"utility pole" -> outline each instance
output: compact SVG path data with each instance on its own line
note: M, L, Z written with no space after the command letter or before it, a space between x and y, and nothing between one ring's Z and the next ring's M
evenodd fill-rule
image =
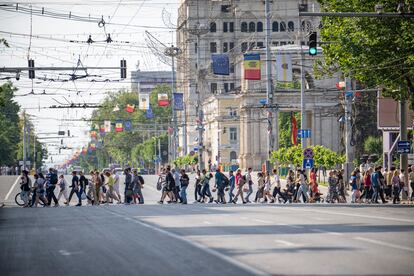
M172 61L171 65L172 71L172 81L171 85L172 91L172 116L173 130L172 137L170 145L171 145L171 159L174 160L177 158L177 152L176 152L178 145L177 116L176 117L175 103L174 94L176 91L176 83L175 62L175 57L176 57L181 54L182 50L177 47L173 47L175 46L173 44L172 46L165 49L164 54L170 57Z
M265 40L266 46L266 75L267 79L266 83L267 99L267 105L270 107L267 112L268 130L268 152L266 164L266 170L270 172L270 162L271 154L274 148L274 139L275 139L273 131L273 98L272 75L272 66L271 62L272 62L271 56L270 45L271 45L270 40L270 29L271 25L270 20L270 5L269 0L265 0L265 5L266 27L266 36ZM275 127L278 128L277 124Z
M350 178L352 170L353 152L353 146L351 145L352 129L351 123L352 119L352 100L353 96L352 85L352 79L349 77L345 77L345 90L344 103L344 107L345 115L344 113L345 123L345 142L346 160L344 168L344 178L347 182Z
M301 91L300 91L301 113L301 129L306 129L306 110L305 91L305 84L304 63L304 56L303 45L302 43L304 39L303 31L301 27L301 15L299 11L298 24L298 45L300 45L300 79L300 87ZM302 149L306 149L307 147L307 142L306 138L301 137L301 145Z
M23 165L22 170L24 170L26 165L27 158L26 153L26 143L27 145L26 136L26 114L24 110L23 112Z
M404 97L402 97L400 101L400 141L407 141L407 122L406 118L407 110L407 106L406 101ZM407 199L407 194L403 192L407 189L408 181L408 154L406 153L401 153L400 156L400 170L404 170L404 180L405 178L404 188L402 193L402 197L403 199Z
M187 108L185 102L184 103L184 108L183 113L184 111L183 121L184 119L182 130L183 128L183 154L184 156L187 155Z
M36 172L36 137L33 131L33 140L34 144L33 149L33 168Z
M162 160L161 157L161 144L160 140L161 140L159 136L158 139L158 157L159 163L158 161L159 167L160 170Z

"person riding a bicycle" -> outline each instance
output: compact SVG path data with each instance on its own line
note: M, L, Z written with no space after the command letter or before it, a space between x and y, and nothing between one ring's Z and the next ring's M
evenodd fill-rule
M32 185L31 180L28 175L28 171L23 169L21 178L20 187L21 191L20 196L24 203L23 207L29 207L29 199L31 188Z

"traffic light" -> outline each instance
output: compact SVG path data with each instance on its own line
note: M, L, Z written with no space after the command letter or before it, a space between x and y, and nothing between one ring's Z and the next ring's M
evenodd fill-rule
M317 34L316 32L312 32L309 37L309 55L313 56L317 55Z
M125 79L126 77L126 60L122 59L120 62L121 72L121 79Z
M33 59L29 59L28 62L29 72L28 70L29 74L29 79L34 79L35 77L34 65L34 61ZM32 69L29 68L34 68Z

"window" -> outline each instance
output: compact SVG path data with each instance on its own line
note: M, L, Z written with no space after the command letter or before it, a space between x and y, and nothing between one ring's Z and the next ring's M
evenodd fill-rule
M216 32L217 26L216 28L216 23L215 22L211 22L210 25L210 32Z
M234 48L234 42L230 42L229 45L229 50L233 50Z
M272 31L274 32L278 32L279 30L279 23L276 21L275 20L272 24Z
M229 52L228 51L228 44L229 43L225 42L223 44L223 53Z
M225 92L229 92L229 84L228 83L224 83L224 90Z
M210 52L212 53L216 53L217 51L217 43L215 42L211 42L210 45Z
M229 130L229 136L230 142L236 142L237 140L237 128L233 127L230 127Z
M256 24L254 22L250 22L249 25L249 32L255 32L256 28Z
M248 30L248 26L247 22L242 22L241 25L241 32L247 32Z
M221 12L228 13L231 11L231 5L221 5Z
M248 49L248 43L247 42L243 42L241 45L241 50L242 52L246 52Z
M294 30L294 22L290 21L288 23L288 31L293 32Z
M234 22L229 22L229 32L234 32Z
M277 41L273 41L272 44L274 46L278 46L279 44L279 42Z
M282 46L286 45L288 43L284 41L281 41L280 44Z
M257 47L260 48L264 48L264 43L262 42L257 42Z
M235 66L232 62L232 64L230 64L230 73L234 73L235 71Z
M249 42L249 50L253 50L251 49L255 48L256 43L255 42L251 42L250 44Z
M263 32L263 23L262 22L258 22L257 25L257 32Z
M210 85L211 93L215 94L216 92L217 94L217 86L218 88L217 83L211 83Z
M195 50L194 48L196 54L198 50L198 46L197 41L194 46L195 46Z
M230 110L229 115L229 116L234 117L238 116L237 115L237 110Z
M230 83L230 91L234 91L235 89L235 83Z
M228 22L223 22L223 32L228 32Z
M231 151L230 154L230 161L232 162L236 162L237 160L237 153L235 151Z
M280 21L280 32L285 32L286 30L286 23L282 21L281 23Z

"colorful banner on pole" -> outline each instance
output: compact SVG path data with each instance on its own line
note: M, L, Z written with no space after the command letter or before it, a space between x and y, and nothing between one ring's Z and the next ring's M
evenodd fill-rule
M125 131L131 131L132 129L132 122L130 120L126 120L125 122L124 120L124 125Z
M164 93L160 93L159 95L158 93L158 105L161 106L167 106L169 105L168 94Z
M139 96L139 109L142 110L148 110L149 108L150 100L150 96L151 95L147 94L140 93Z
M105 132L105 125L100 125L100 126L99 130L101 135L104 134L105 134L106 130Z
M129 113L133 113L135 109L135 105L129 104L127 104L125 108L125 111Z
M97 131L92 131L90 132L90 136L92 139L96 139L97 137Z
M229 75L230 73L229 58L227 54L212 54L212 64L213 74L218 75Z
M292 62L291 55L287 54L277 54L276 57L276 77L277 81L288 82L292 82L293 77L292 74Z
M109 121L104 121L105 132L108 133L112 132L111 131L111 122Z
M174 93L174 110L184 110L183 95L183 93Z
M123 125L122 121L117 121L115 125L115 131L118 132L123 132Z
M261 80L261 69L260 54L245 54L244 57L244 79L247 80Z
M298 130L297 125L297 121L292 111L291 116L291 141L292 145L297 145Z

